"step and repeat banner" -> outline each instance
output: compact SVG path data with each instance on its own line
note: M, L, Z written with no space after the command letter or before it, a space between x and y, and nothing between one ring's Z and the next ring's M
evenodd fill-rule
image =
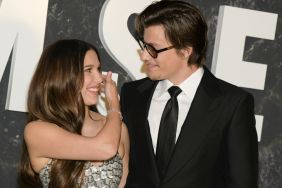
M113 70L119 89L123 83L145 77L141 70L143 65L138 56L138 45L134 37L134 20L137 14L150 4L152 0L22 0L0 0L0 135L0 185L6 188L17 188L17 175L23 132L26 120L26 113L25 106L27 89L36 64L43 49L49 44L59 39L72 38L81 39L91 43L97 47L101 56L102 66L103 71ZM209 29L208 33L209 43L206 64L217 77L243 88L253 94L255 98L256 128L258 133L260 170L259 177L259 188L282 188L282 23L281 19L282 11L282 2L278 0L267 1L259 0L185 0L195 5L201 10L206 18ZM103 114L104 106L101 102L98 107Z

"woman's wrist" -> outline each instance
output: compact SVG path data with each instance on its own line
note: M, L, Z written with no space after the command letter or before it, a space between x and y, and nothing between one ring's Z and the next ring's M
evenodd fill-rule
M112 109L107 110L107 114L114 113L115 113L119 114L120 118L121 121L123 118L121 113L120 110L114 108L110 108Z

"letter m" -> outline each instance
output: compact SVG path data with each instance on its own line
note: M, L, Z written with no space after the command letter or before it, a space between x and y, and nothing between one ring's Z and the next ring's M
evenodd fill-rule
M30 80L43 48L48 5L48 0L2 0L2 4L0 0L0 78L1 80L11 52L13 52L11 60L11 65L5 109L16 111L26 111L26 103L27 91Z

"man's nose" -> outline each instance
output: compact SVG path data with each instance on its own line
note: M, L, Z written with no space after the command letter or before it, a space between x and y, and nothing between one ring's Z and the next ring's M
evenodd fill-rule
M143 49L140 53L140 58L142 61L146 61L150 59L151 58L153 58L151 56L146 49Z

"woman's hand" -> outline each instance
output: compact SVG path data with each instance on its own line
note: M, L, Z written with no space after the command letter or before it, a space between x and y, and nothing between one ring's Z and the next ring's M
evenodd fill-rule
M103 75L104 81L104 87L105 97L107 102L108 108L108 110L114 110L118 111L120 110L119 97L116 84L112 79L112 72L110 71L106 73L108 74L107 75Z

